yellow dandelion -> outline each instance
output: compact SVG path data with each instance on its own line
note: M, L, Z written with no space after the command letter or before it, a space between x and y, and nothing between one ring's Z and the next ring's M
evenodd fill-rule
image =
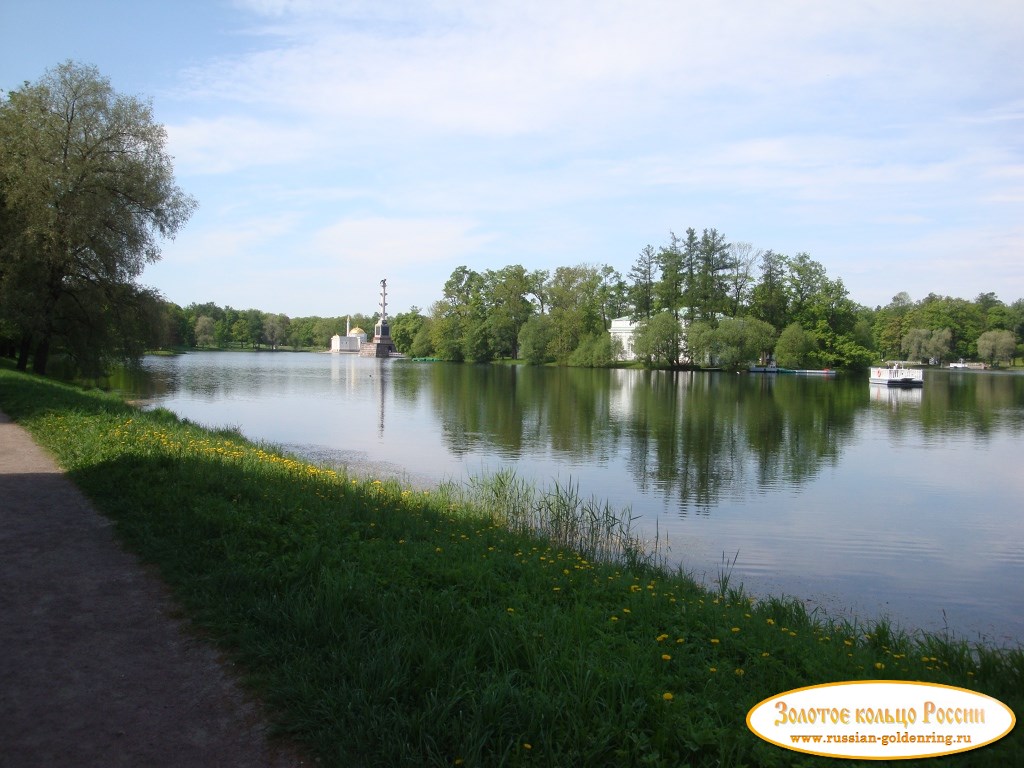
M663 700L668 702L672 701L674 697L672 693L670 692L666 692L662 694L662 696Z
M717 672L717 668L715 667L710 667L708 672L715 673Z
M717 638L711 638L710 641L711 644L716 645L720 643L720 640Z
M511 607L510 607L506 609L507 613L511 614L514 613L515 609Z
M733 671L735 675L741 677L745 674L745 671L741 668L737 668Z
M672 659L671 655L667 654L662 654L661 658L662 658L663 661L668 661Z
M731 632L736 633L740 632L740 628L738 627L732 627L731 630Z
M881 662L875 662L874 666L876 670L884 670L885 668L885 664Z
M772 626L776 625L775 624L775 621L772 619L770 618L766 620L767 625Z
M661 642L668 638L668 634L661 634L656 637L656 642Z
M770 653L766 651L761 653L761 657L764 658L770 657Z
M523 746L523 749L528 750L532 750L532 745L529 743L524 742L522 746Z

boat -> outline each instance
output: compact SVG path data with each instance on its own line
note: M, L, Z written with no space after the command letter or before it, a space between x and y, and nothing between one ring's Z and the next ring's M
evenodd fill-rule
M885 367L872 367L870 371L869 380L872 385L881 385L891 387L923 387L923 369L904 368L900 363Z
M773 362L763 365L753 365L749 366L748 371L751 373L771 373L784 374L793 373L793 370L779 367Z
M835 377L837 372L833 369L791 369L777 366L773 360L765 364L749 365L748 372L753 373L776 374L784 374L810 376Z

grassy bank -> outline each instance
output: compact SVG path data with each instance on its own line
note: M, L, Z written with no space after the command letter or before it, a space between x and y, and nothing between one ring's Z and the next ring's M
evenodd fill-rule
M797 602L751 602L733 591L705 591L682 576L660 572L630 532L628 518L563 488L545 494L504 474L470 487L415 491L377 480L356 481L244 440L234 432L212 432L180 421L167 411L142 412L109 395L90 393L0 368L0 407L47 447L141 557L157 565L194 622L233 657L267 703L279 732L300 742L325 765L552 766L810 765L834 762L778 749L755 738L743 724L749 708L766 697L803 685L854 679L919 679L977 689L1024 713L1024 652L978 648L944 637L899 635L884 625L830 624L808 615ZM1024 765L1024 742L1018 730L995 745L939 761L941 765Z

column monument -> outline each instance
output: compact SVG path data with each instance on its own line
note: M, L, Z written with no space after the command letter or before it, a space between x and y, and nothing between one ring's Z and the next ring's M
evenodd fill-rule
M386 279L381 279L380 284L381 288L380 299L380 317L375 326L373 340L362 345L360 351L360 356L387 358L397 351L391 338L386 308Z

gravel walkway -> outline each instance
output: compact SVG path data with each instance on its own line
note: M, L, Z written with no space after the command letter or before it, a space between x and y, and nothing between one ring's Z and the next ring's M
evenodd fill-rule
M243 767L283 767L309 764L287 749L268 744L260 709L237 685L227 663L176 616L176 607L161 580L116 542L110 521L100 515L28 434L0 412L0 768L145 766L149 768Z

